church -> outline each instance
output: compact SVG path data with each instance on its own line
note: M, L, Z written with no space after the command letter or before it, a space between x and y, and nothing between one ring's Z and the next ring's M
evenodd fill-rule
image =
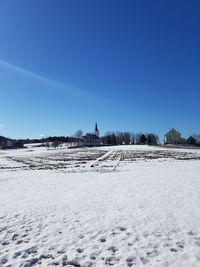
M96 122L94 132L92 133L87 133L86 135L81 137L80 144L82 146L91 146L89 147L96 146L100 146L101 144L100 136L99 135L99 131L97 123Z

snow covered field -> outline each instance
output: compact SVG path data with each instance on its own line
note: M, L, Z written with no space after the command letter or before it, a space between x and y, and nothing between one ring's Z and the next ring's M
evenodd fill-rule
M0 266L18 266L22 267L39 266L79 266L83 267L102 266L185 266L189 267L200 266L200 149L172 149L141 146L118 146L118 147L74 149L63 148L55 150L48 150L44 148L31 147L21 150L14 150L0 151Z

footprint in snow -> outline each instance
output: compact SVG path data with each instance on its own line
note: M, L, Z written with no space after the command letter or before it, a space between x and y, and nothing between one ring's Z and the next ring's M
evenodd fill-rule
M140 257L140 259L143 264L144 265L145 265L149 262L147 258L144 257Z
M97 254L96 253L92 253L90 256L90 259L95 260L96 260L97 256Z
M123 232L124 231L126 231L126 228L124 227L119 227L119 230Z
M184 243L180 241L181 242L176 242L176 245L181 249L185 248L184 247Z
M171 248L170 251L173 252L178 252L178 250L174 248Z
M107 241L106 240L105 238L100 238L99 241L103 243Z
M193 231L190 231L186 233L191 236L197 235L197 233Z
M114 253L119 250L114 246L110 246L109 248L108 246L108 250L112 252L113 253Z
M148 232L144 232L143 235L144 239L145 238L149 236Z
M196 245L200 247L200 240L197 240L195 243Z
M7 258L4 258L0 259L0 264L1 266L7 263L8 261L8 259Z
M148 257L153 257L158 256L158 251L156 250L152 250L154 251L150 251L146 253Z
M8 241L3 241L2 244L4 246L6 246L10 244L10 242Z
M113 256L109 257L108 256L105 260L105 264L108 265L113 265L118 262L120 261L120 259Z
M28 260L24 263L20 264L20 266L18 267L30 267L36 265L37 262L38 264L39 259L37 258L33 258Z
M18 245L24 242L22 241L24 240L19 240L15 243Z
M15 252L13 256L13 260L14 259L22 255L22 252L20 251L16 252Z
M79 253L83 253L84 250L80 248L78 248L77 251Z
M126 262L131 263L136 259L133 257L128 257L126 260Z

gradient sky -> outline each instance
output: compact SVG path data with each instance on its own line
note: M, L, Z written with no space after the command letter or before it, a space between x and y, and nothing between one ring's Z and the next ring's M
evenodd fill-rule
M36 138L40 135L72 135L77 129L81 129L85 132L92 131L97 120L101 134L108 130L125 130L137 132L155 132L161 137L172 127L176 128L185 137L191 134L200 132L200 5L200 1L170 0L165 1L129 0L25 0L0 0L0 135L8 136L12 138Z

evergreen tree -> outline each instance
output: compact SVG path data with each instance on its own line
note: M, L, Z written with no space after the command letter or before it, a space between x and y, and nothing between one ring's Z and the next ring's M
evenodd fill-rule
M147 138L143 133L140 137L140 144L144 144L143 145L147 143Z

